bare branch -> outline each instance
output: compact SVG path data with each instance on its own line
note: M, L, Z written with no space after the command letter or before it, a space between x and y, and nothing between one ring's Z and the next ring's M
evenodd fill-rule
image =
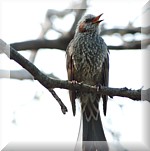
M73 7L75 11L76 9L76 15L75 20L72 26L70 31L68 32L72 35L74 35L74 34L76 27L76 26L78 22L85 12L87 8L87 0L82 0L80 4L81 5L79 5L75 7Z
M27 41L15 43L10 44L11 46L17 50L23 51L21 50L36 49L45 48L56 49L65 50L67 46L71 39L70 37L66 35L67 36L62 37L64 38L59 38L56 40L52 40L40 39Z
M123 45L115 46L113 46L109 45L108 48L112 50L112 49L117 50L119 50L128 49L126 50L131 49L141 49L141 42L142 44L142 49L146 48L150 43L150 39L144 39L146 40L138 41L126 42L125 41Z
M60 18L62 18L68 14L72 12L72 9L67 9L60 11L55 10L51 9L48 9L46 13L45 20L43 24L41 24L42 28L41 36L43 37L48 31L48 30L52 29L59 33L61 33L63 36L63 32L55 28L54 23L54 19L55 17Z
M69 32L70 35L74 35L75 30L78 22L84 13L85 13L86 9L78 9L78 10L76 14L75 20Z
M66 48L68 44L71 40L73 38L74 32L73 30L75 30L76 23L84 12L86 10L80 10L77 15L76 20L71 29L69 33L68 31L68 34L64 35L59 38L55 40L50 40L42 39L27 41L15 43L12 43L11 46L17 50L22 50L35 49L46 48L55 49L66 50ZM125 41L123 45L116 46L108 45L108 48L112 50L132 49L141 49L141 43L142 41L143 47L144 48L146 48L150 43L150 39L144 39L141 41L136 41L126 42ZM141 32L141 27L137 27L135 28L131 28L121 29L117 28L111 29L104 29L101 33L101 35L107 34L108 35L119 32L122 35L129 33L136 34L134 33ZM150 27L143 27L142 29L142 33L144 34L148 33L149 30L147 29L150 29Z
M62 113L64 114L68 111L67 108L63 103L56 93L53 89L49 89L49 90L53 96L57 101L61 107Z
M61 33L62 37L64 34L64 32L59 29L57 29L55 28L53 19L56 17L58 18L62 18L68 14L74 11L76 13L75 18L75 20L70 31L70 34L74 34L74 33L76 26L77 23L85 11L87 7L87 1L85 0L81 0L80 3L73 1L72 2L69 7L70 8L72 9L67 9L60 11L55 10L51 9L48 9L47 14L46 12L45 23L47 24L41 26L46 30L49 28L50 28L54 30L59 33Z
M96 93L103 94L111 96L116 96L125 97L129 98L133 100L141 100L141 89L137 90L133 90L126 88L110 88L102 86L101 87L101 88L98 92L97 89L95 86L90 86L86 84L81 83L75 84L69 81L65 81L53 79L48 77L44 74L35 66L30 62L18 53L14 48L10 47L10 59L12 59L14 60L27 70L33 75L34 79L39 81L43 86L49 90L53 89L54 88L60 88L74 90L86 92L91 92ZM9 57L9 50L5 49L6 48L7 48L5 43L1 40L0 43L1 46L0 49L2 51Z
M49 19L53 16L58 16L56 17L62 18L71 12L72 12L72 9L66 9L62 11L52 10L54 9L48 9L46 14L46 18Z
M22 51L22 50L35 49L46 48L55 49L59 49L65 51L68 44L73 37L70 38L70 37L66 35L65 37L57 39L58 40L50 40L42 39L27 41L15 43L12 43L11 46L17 50ZM141 41L134 41L130 42L125 42L124 45L120 45L116 46L108 45L108 48L112 50L116 50L129 49L141 49ZM150 39L144 39L146 40L142 40L142 43L144 47L143 48L147 47L149 45L150 41Z
M119 33L120 35L124 35L129 33L132 34L141 33L141 30L143 34L150 34L150 26L147 27L141 27L143 28L139 27L135 27L129 28L130 27L124 28L119 28L105 29L103 26L103 29L100 34L101 35L111 35L115 33Z
M31 49L30 54L29 61L33 63L34 63L38 50L34 50L36 49L32 50Z
M105 28L101 31L100 35L111 35L115 33L119 33L120 35L124 35L128 33L134 34L138 32L141 32L141 27L136 27L138 28L119 28L105 29Z

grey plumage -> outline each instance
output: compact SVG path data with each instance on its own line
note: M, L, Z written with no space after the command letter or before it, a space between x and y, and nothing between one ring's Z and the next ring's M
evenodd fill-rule
M67 64L68 80L72 81L74 80L78 82L83 82L90 85L101 85L108 86L109 68L109 51L103 39L100 37L98 25L103 20L98 20L102 15L96 16L90 14L83 17L78 23L74 37L69 44L66 51L67 57ZM69 91L71 103L72 103L73 114L75 115L76 110L75 105L75 100L78 96L81 103L83 122L83 141L106 141L101 121L99 109L99 105L98 104L101 96L103 100L103 107L104 115L106 115L107 104L108 96L90 93L86 93L74 91ZM90 151L95 151L100 149L100 145L94 145L93 149L90 149ZM105 144L105 149L108 150L107 144ZM83 148L86 148L88 146L83 144Z

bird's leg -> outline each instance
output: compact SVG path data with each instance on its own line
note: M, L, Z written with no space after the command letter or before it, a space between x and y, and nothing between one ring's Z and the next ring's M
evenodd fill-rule
M71 83L71 84L75 85L79 83L75 80L70 81ZM76 90L73 91L78 92Z

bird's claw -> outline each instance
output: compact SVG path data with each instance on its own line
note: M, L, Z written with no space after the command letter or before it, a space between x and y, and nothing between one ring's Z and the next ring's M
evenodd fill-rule
M72 80L71 82L72 84L76 84L79 83L75 80Z

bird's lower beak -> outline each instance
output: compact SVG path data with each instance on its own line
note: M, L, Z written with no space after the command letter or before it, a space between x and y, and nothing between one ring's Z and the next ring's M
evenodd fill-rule
M94 23L99 23L103 21L104 20L99 20L100 18L103 14L103 13L93 19L92 22L92 23L96 24Z

